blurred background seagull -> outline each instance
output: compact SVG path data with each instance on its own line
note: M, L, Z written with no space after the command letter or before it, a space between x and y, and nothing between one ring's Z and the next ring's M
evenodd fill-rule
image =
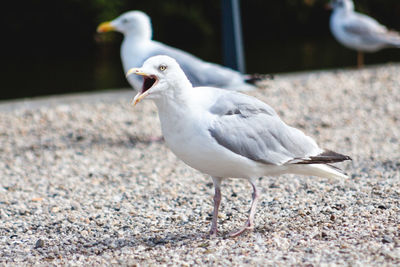
M142 88L133 100L133 105L145 98L152 99L157 106L163 135L166 143L175 154L188 165L202 172L212 176L215 188L213 217L210 233L211 237L217 235L217 227L218 211L221 199L221 183L224 178L245 178L250 182L253 188L252 202L248 219L245 226L230 236L236 236L254 227L254 215L259 195L255 182L259 176L276 175L288 173L325 177L348 178L343 172L329 164L351 159L350 157L328 150L320 149L314 140L299 130L285 124L271 107L255 98L241 93L209 87L193 87L176 61L168 56L154 56L144 62L143 67L130 69L126 75L136 74L143 77L143 84Z
M146 59L152 56L159 55L167 55L176 59L179 63L189 79L194 86L213 86L226 89L244 91L251 90L256 88L253 84L261 78L255 76L243 75L239 72L233 70L213 63L206 62L186 52L152 40L152 28L149 16L140 11L129 11L109 22L104 22L99 25L97 29L98 32L118 31L125 35L121 47L121 55L124 71L126 72L133 67L141 66ZM142 81L139 77L131 76L127 79L135 90L140 90Z
M357 62L359 67L363 66L364 62L363 52L374 52L384 48L395 47L400 48L400 37L399 33L389 30L371 17L365 15L354 11L354 5L352 0L332 0L329 5L329 7L334 9L330 19L330 28L333 35L339 43L358 52Z

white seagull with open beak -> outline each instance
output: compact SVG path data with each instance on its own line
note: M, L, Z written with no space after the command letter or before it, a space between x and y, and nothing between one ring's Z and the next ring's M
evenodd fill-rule
M236 236L254 227L254 217L259 194L255 183L257 178L261 176L278 175L288 173L325 177L346 178L346 174L330 164L350 159L349 157L332 151L320 149L314 140L297 129L286 125L272 108L263 102L253 97L235 92L211 87L193 87L176 61L168 56L155 56L146 60L141 68L134 68L128 71L127 76L134 74L144 77L142 88L132 101L134 105L144 99L152 99L157 106L163 135L166 143L176 156L192 167L212 177L215 186L214 209L210 235L216 237L218 212L221 199L221 181L226 178L243 178L248 180L253 188L253 197L249 216L245 226L230 236Z

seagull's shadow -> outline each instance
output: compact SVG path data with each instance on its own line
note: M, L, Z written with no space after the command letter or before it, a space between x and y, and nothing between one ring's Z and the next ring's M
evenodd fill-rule
M126 236L122 238L115 237L105 238L98 238L98 236L88 236L77 243L70 244L70 242L63 240L53 240L44 242L44 245L39 248L35 248L35 252L42 256L46 260L52 260L56 258L62 258L70 254L87 256L96 255L101 255L107 252L120 250L124 248L130 248L134 249L140 246L144 246L146 251L150 251L159 246L177 247L188 243L205 240L206 238L200 233L176 234L162 235L162 233L158 236L148 237L146 236L153 234L148 232L147 233L143 233L139 236L135 235ZM58 253L54 254L54 249L55 245L58 249ZM50 245L46 243L54 243Z
M63 258L69 255L83 255L87 256L96 255L101 255L107 252L117 251L126 248L130 248L134 249L143 246L145 251L151 251L156 248L166 246L169 248L179 247L183 245L189 245L194 244L197 246L206 248L210 245L207 241L213 240L236 239L250 238L255 233L265 234L271 230L260 228L255 228L255 230L248 231L237 237L229 237L230 231L225 230L219 233L217 237L212 238L208 235L208 231L204 232L198 229L193 229L192 231L180 232L179 225L171 225L175 232L160 231L156 233L149 231L145 231L138 234L129 231L122 237L113 236L105 238L100 235L98 231L89 231L92 233L83 237L78 231L72 235L80 235L78 242L70 242L68 239L50 238L58 235L49 235L47 239L41 247L34 248L35 254L42 256L42 259L51 261L56 258ZM50 229L54 223L43 227ZM57 253L54 252L54 247L57 247Z

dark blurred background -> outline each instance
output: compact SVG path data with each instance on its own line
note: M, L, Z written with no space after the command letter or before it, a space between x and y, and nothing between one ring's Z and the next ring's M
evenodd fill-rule
M136 9L144 11L152 17L154 39L190 52L206 60L221 63L221 12L220 1L158 0L135 1L121 0L89 0L85 1L73 0L29 0L27 1L9 1L1 17L3 50L0 70L2 92L0 99L9 99L42 95L130 87L125 80L120 60L119 49L123 35L117 33L97 34L96 28L100 22L113 19L123 12ZM276 1L254 0L241 0L241 9L247 73L274 73L345 67L356 65L356 53L341 46L333 38L329 30L329 20L330 12L323 7L329 1L321 0L282 0ZM355 4L358 11L372 16L391 29L400 30L400 0L356 0ZM400 50L388 49L375 53L366 55L366 64L373 64L391 62L400 62Z

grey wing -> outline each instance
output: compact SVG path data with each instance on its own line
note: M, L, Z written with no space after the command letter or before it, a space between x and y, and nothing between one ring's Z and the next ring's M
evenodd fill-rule
M398 38L398 34L394 32L390 31L383 25L382 25L374 19L368 16L362 14L356 13L343 25L343 29L348 32L352 34L358 35L364 42L377 42L377 41L390 43L393 38Z
M225 67L212 63L206 62L182 50L177 49L155 41L156 46L148 57L161 54L170 56L176 59L179 64L194 87L201 86L223 87L231 83L233 78L242 79L244 80L244 78L240 73Z
M371 17L358 13L354 13L343 25L344 29L349 32L352 33L362 35L366 35L376 33L383 33L387 31L387 28L381 24Z
M210 111L217 116L213 124L209 129L211 136L215 139L217 143L235 153L255 161L267 164L271 164L280 165L295 159L305 159L320 154L322 151L312 139L299 130L289 126L284 123L270 106L254 98L245 95L231 94L226 94L217 99Z

